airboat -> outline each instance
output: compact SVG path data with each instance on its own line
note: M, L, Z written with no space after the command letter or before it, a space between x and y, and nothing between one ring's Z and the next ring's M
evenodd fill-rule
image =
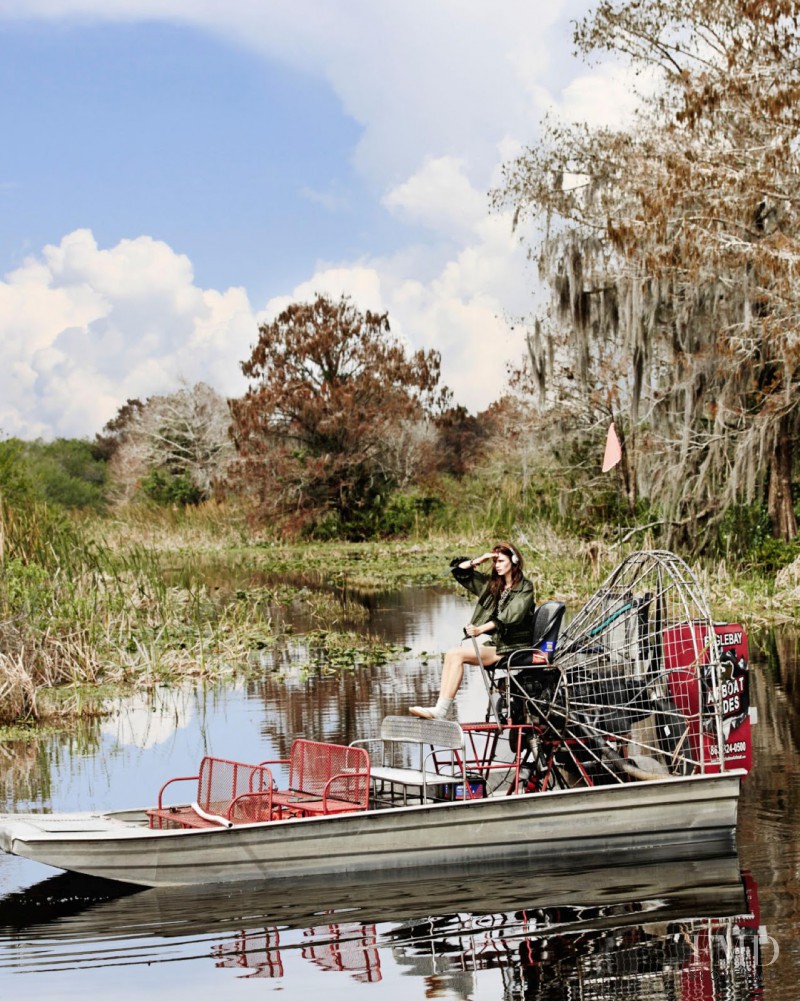
M565 627L565 605L549 601L537 608L531 644L483 673L488 695L486 718L472 723L387 716L379 734L342 745L296 738L288 759L250 764L206 756L195 775L168 779L150 807L108 812L0 816L0 849L61 869L142 886L169 886L397 871L422 872L445 866L503 864L515 859L566 864L627 864L635 860L710 858L734 851L739 791L751 763L747 636L739 623L714 623L698 580L684 561L668 551L641 551L626 557Z

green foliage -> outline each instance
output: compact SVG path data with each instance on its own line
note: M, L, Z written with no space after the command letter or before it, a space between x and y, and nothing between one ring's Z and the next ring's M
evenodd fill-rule
M100 510L104 505L104 489L106 481L106 463L98 458L89 442L77 439L57 439L49 443L34 442L27 445L26 451L33 481L39 493L46 502L54 503L67 508L89 508Z
M0 492L8 505L15 506L32 501L34 494L34 489L31 479L29 469L24 459L24 443L18 439L13 438L0 441Z
M167 506L177 505L181 507L200 504L204 498L203 492L192 480L188 473L180 473L176 474L160 469L151 469L142 480L140 486L141 492L151 500L160 505Z
M0 492L0 560L18 560L22 565L35 564L52 572L65 564L73 568L93 563L96 555L91 547L84 539L77 527L60 508L48 506L40 502L32 490L28 495Z
M744 558L749 562L757 551L771 536L769 517L765 507L759 504L752 505L735 505L729 508L720 522L717 545L718 554L727 558L737 560Z
M765 505L737 505L727 510L720 526L715 551L746 572L754 572L760 576L771 577L779 570L793 561L800 553L800 537L788 542L773 537L769 515Z
M313 521L305 523L302 530L302 538L330 542L347 537L342 528L340 516L337 511L329 511L318 517Z
M436 495L412 493L393 493L385 503L380 494L370 498L371 503L354 512L345 521L339 511L331 510L322 517L306 525L303 537L328 542L343 540L356 542L372 539L416 535L429 529L436 524L445 507L444 502Z
M44 567L34 564L26 563L16 557L5 561L3 568L3 582L0 588L0 611L4 617L21 615L29 617L38 615L51 607L53 594L53 581L51 573Z
M769 537L764 539L755 551L750 567L761 575L772 575L795 560L800 554L800 538L789 541Z
M570 488L560 493L556 510L542 508L549 514L548 521L560 532L576 536L582 540L600 539L615 542L632 537L646 529L652 538L658 539L663 531L663 519L646 498L638 498L633 512L624 493L624 489L616 473L576 479Z
M40 441L28 442L12 439L0 442L0 486L11 505L18 506L33 500L69 509L81 509L102 510L105 504L106 464L89 442L81 439L61 439L48 443Z
M412 535L416 535L435 524L445 509L445 503L441 498L430 494L413 492L393 495L382 514L378 535L394 537Z

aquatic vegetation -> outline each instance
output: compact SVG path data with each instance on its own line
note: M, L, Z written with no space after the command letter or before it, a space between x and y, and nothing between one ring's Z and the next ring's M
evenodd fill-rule
M234 514L223 518L220 506L210 505L203 510L131 516L131 521L105 519L86 522L54 515L45 508L0 509L0 722L69 718L103 712L103 698L87 701L86 692L104 685L144 690L179 678L219 679L266 669L256 654L296 635L307 643L299 655L304 672L363 669L404 652L384 646L364 627L380 595L410 587L454 587L448 570L451 557L485 548L486 539L501 536L477 524L462 532L444 532L426 539L361 542L293 542L247 539ZM567 538L534 516L503 527L520 546L539 602L555 597L576 609L623 554L624 547ZM795 591L760 577L738 577L722 563L696 567L717 616L752 623L790 618L797 613Z
M310 674L315 672L330 674L372 667L389 662L405 654L407 649L353 632L342 633L322 630L316 630L304 636L304 646L307 653L307 659L298 665L302 674Z
M130 539L113 532L114 544L102 544L94 525L94 536L76 523L54 520L44 510L27 512L24 520L7 510L4 515L3 573L0 582L0 720L13 721L82 715L103 709L90 709L84 698L51 698L53 691L79 692L101 684L148 689L165 680L186 677L217 678L248 670L250 653L298 630L309 635L314 661L329 672L377 663L390 654L378 640L355 631L367 618L370 592L432 579L431 553L409 552L400 560L396 549L371 554L356 546L244 547L238 545L217 546L217 535L187 519L188 534L176 523L149 546L137 532ZM186 545L202 537L206 546Z

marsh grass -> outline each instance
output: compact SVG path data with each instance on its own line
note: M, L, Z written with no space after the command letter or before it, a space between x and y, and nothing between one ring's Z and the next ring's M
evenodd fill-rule
M399 654L359 630L366 619L370 593L415 586L454 587L449 572L449 559L482 551L504 537L521 547L538 602L557 597L575 611L628 551L648 545L646 537L623 547L565 538L530 505L520 504L520 486L510 485L486 497L477 496L459 525L428 527L425 537L368 543L285 542L250 537L237 513L215 504L185 511L131 511L126 519L69 520L40 506L17 512L0 506L0 722L102 714L104 702L85 695L106 684L121 690L150 688L162 682L188 677L218 678L253 668L253 652L274 644L302 621L310 657L327 671L345 670ZM696 567L716 615L747 625L796 617L797 601L760 578L738 578L720 564Z
M1 510L3 558L0 582L0 722L92 714L93 710L81 693L104 684L127 688L149 688L166 680L190 677L216 678L247 669L249 654L290 630L291 610L299 610L313 632L315 654L328 669L345 669L380 655L381 642L346 632L364 621L367 611L344 584L348 573L330 564L331 553L313 559L307 552L243 547L239 536L221 536L215 517L156 518L151 532L143 521L137 530L123 532L119 524L82 526L37 507L20 516L6 509ZM74 692L76 697L52 698L53 691Z
M167 507L144 505L130 505L105 518L88 517L84 522L85 534L107 548L117 552L136 545L147 551L174 551L179 547L188 551L201 550L205 552L251 545L259 539L248 524L244 511L239 506L211 500L199 505L182 507Z

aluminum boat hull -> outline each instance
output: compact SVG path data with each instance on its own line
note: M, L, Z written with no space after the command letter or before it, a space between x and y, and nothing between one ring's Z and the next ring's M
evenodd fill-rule
M617 865L667 854L672 858L711 857L734 847L741 771L615 785L366 811L361 813L197 830L150 830L141 811L74 814L0 815L0 849L57 868L143 886L171 886L417 869L522 858L598 860Z

